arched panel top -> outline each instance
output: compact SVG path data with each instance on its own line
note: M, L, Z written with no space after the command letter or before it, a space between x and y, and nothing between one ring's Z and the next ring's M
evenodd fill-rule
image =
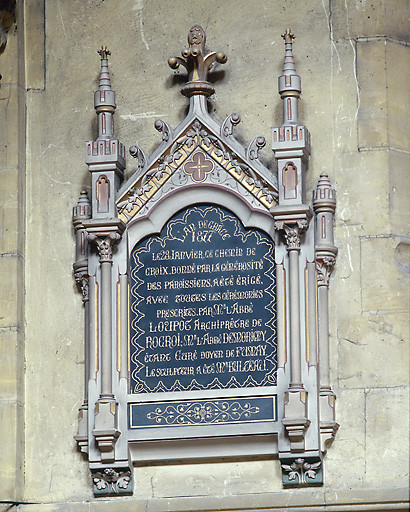
M271 214L263 210L243 196L231 190L211 185L196 186L192 186L174 190L162 200L157 202L152 202L144 215L129 224L126 229L129 251L133 248L138 241L147 236L160 233L167 221L179 211L190 206L201 204L210 204L225 208L237 216L245 228L254 228L262 230L274 241L277 236L274 226L274 220Z

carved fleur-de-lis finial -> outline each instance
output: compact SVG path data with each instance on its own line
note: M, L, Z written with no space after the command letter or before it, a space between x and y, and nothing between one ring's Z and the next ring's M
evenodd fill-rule
M96 52L101 56L101 60L107 60L107 57L112 54L111 53L108 49L107 46L103 45L102 45L101 49Z
M295 37L293 33L292 34L291 29L288 28L281 36L285 41L285 43L292 43L292 40L296 38Z
M176 69L181 65L187 69L188 73L188 83L182 88L181 93L189 97L196 94L201 94L209 97L214 91L213 86L207 81L207 77L210 67L214 62L223 63L227 61L226 55L221 52L211 52L205 55L205 48L206 36L204 30L198 24L191 27L188 36L188 41L189 47L181 52L182 57L172 57L168 59L168 64L172 69Z

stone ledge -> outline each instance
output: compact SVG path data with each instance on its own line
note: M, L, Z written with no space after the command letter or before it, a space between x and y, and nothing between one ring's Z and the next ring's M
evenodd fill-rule
M238 496L213 497L207 496L149 499L148 501L129 498L104 500L94 500L93 502L20 504L17 508L17 512L126 512L131 511L136 512L207 512L225 511L238 512L272 512L285 510L289 512L301 511L306 512L320 511L333 512L358 511L407 511L409 503L408 498L408 490L404 488L388 489L351 489L343 491L323 491L299 489L277 493L269 493Z

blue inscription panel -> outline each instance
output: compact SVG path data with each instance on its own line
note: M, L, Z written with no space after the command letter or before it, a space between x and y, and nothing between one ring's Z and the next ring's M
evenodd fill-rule
M147 238L138 243L131 252L130 273L130 393L142 393L270 386L276 384L276 313L274 243L265 233L255 229L245 229L237 217L221 207L202 205L184 209L167 222L160 235Z
M196 425L223 424L241 422L253 423L264 421L277 422L277 404L276 395L268 397L251 397L230 399L179 401L152 403L130 403L128 413L128 428L133 429L155 427L184 426Z

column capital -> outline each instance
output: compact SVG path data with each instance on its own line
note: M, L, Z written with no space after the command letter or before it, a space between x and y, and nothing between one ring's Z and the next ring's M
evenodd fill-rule
M308 222L305 220L301 220L293 223L287 223L283 221L276 221L274 226L276 230L283 232L287 246L287 250L300 250L300 243L301 237L308 227Z
M275 220L275 230L283 233L287 246L287 250L300 250L301 237L308 228L311 219L313 215L313 213L310 207L302 204L302 205L289 206L285 208L273 208L271 211Z
M101 263L106 262L112 262L112 253L114 245L120 241L121 237L120 233L109 233L108 235L101 237L94 233L90 233L92 234L88 234L88 240L95 243L97 247L99 254Z
M121 239L126 225L118 218L113 218L111 219L92 219L83 223L87 231L87 235L88 241L95 243L99 253L101 263L106 262L112 262L112 250L115 244L117 244Z
M326 256L322 257L318 256L316 258L316 265L318 286L329 286L329 279L332 272L335 264L336 258L335 256Z
M76 272L75 271L74 276L76 283L80 286L82 294L82 298L83 302L87 302L89 299L89 288L88 279L89 277L87 273L81 272Z

